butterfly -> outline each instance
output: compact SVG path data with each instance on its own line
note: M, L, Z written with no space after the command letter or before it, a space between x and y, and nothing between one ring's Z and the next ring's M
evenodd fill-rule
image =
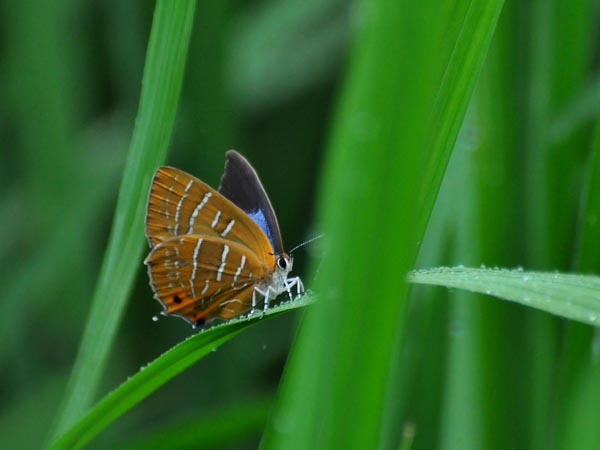
M298 295L305 289L299 277L288 277L293 265L292 256L284 251L278 223L274 210L255 170L245 158L236 151L231 150L226 153L226 165L218 191L184 171L166 166L158 168L152 181L147 208L146 223L146 236L151 250L144 262L147 266L151 287L163 308L162 315L182 317L196 328L206 328L216 321L223 321L246 314L253 315L262 301L264 312L268 309L270 301L286 291L291 299L294 286Z

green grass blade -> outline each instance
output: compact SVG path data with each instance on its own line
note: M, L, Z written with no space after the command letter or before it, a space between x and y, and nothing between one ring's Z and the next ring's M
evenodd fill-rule
M455 237L452 262L439 260L419 267L435 267L440 265L463 264L478 266L482 263L512 266L522 263L525 248L522 232L514 232L523 226L522 178L523 142L518 131L522 125L522 78L516 75L520 62L515 42L515 31L523 21L514 2L506 2L481 76L478 82L461 134L470 145L457 145L446 175L459 180L460 190L441 191L447 196L453 194L447 205L453 217L460 221L451 234ZM506 302L478 301L479 296L463 291L437 290L434 297L446 302L449 313L448 323L444 325L444 342L448 350L446 370L440 377L445 396L441 402L442 420L439 440L441 448L503 450L512 446L522 448L528 439L520 426L528 417L524 408L515 408L523 399L522 390L528 393L527 376L505 377L508 366L516 373L521 369L517 361L528 351L521 344L524 338L523 327L517 325L524 315L522 307ZM439 195L436 208L444 205ZM511 246L497 244L511 241ZM423 292L423 285L417 292Z
M401 2L371 1L362 3L362 25L334 131L323 179L320 219L326 236L329 255L324 259L315 288L324 299L308 314L287 367L277 409L262 442L262 449L360 449L397 448L401 436L393 436L400 425L394 419L399 399L389 394L396 391L397 375L396 371L408 289L399 274L413 266L429 214L499 14L503 2L473 1L440 6L439 2Z
M594 146L589 163L589 169L584 190L585 196L585 201L581 215L580 232L577 261L578 270L586 272L597 272L600 265L600 229L598 224L600 220L600 115L597 120L595 141Z
M581 373L569 396L562 406L564 407L564 423L560 423L563 431L557 448L567 450L594 450L600 448L600 431L598 427L598 402L600 398L600 366L596 360L593 364L589 364Z
M182 82L187 51L196 1L173 2L161 0L157 2L147 55L138 114L120 191L112 230L78 354L53 436L59 435L89 407L96 393L135 275L140 268L143 246L143 228L146 198L151 178L157 166L164 162L172 130Z
M600 430L593 423L595 419L594 411L600 401L600 367L597 362L597 356L594 352L598 329L579 325L570 324L565 342L563 369L566 374L567 398L561 410L563 420L557 421L561 424L560 449L581 449L598 447L600 440ZM597 119L595 142L589 164L589 170L584 189L585 194L579 226L580 233L578 246L577 269L584 272L597 272L600 262L600 228L597 221L600 216L600 115Z
M578 176L575 161L580 150L586 146L577 136L572 136L558 146L550 147L547 137L551 117L576 93L582 72L581 57L583 48L577 44L578 37L584 30L579 23L580 30L572 35L568 31L580 13L579 2L573 2L573 11L568 3L561 0L533 0L528 7L530 16L527 45L527 103L528 111L523 119L527 125L523 128L526 151L525 162L526 178L525 199L527 258L523 263L541 270L568 270L572 257L573 218L576 204L565 193L573 186ZM560 375L555 357L559 352L557 331L558 325L553 317L532 311L527 317L528 323L526 328L528 335L523 341L524 347L528 344L535 348L536 357L525 361L524 372L531 381L523 393L527 405L529 448L550 448L555 440L556 427L552 426L557 416L557 395L560 391ZM562 49L572 45L571 51L567 56Z
M467 268L458 266L419 270L410 273L408 277L410 282L415 283L445 286L449 288L459 288L478 293L490 295L506 300L513 301L564 318L574 320L592 325L600 324L600 277L591 275L523 271L518 269L513 270L505 269Z
M445 301L449 310L448 323L442 325L443 341L447 346L448 356L444 373L440 376L445 390L441 408L440 448L504 450L516 441L510 402L513 398L514 386L501 373L516 352L507 343L506 329L516 331L510 315L517 307L505 302L493 302L477 301L477 296L469 292L437 290L434 297L441 297L435 307L440 308L439 301ZM498 81L503 68L499 67L502 34L496 34L496 45L486 61L487 69L480 80L470 109L461 131L461 136L469 135L477 129L477 137L470 147L457 145L444 180L457 180L446 184L436 206L449 208L457 221L452 260L477 264L481 261L510 261L510 248L496 245L511 235L511 208L519 204L512 202L511 189L515 188L511 162L510 141L505 134L509 127L496 118L505 117L504 110L512 107L511 97L498 95L501 90ZM492 71L496 82L492 87L488 85ZM424 266L431 267L441 264L439 260ZM491 177L495 183L488 183ZM419 292L425 294L421 286Z
M443 29L452 30L456 33L446 35L442 45L450 47L446 50L449 56L447 64L443 65L443 73L429 124L436 127L436 132L431 133L431 148L435 155L453 148L467 109L475 83L481 71L504 1L498 0L487 2L474 0L459 2L462 6L457 9L455 4L450 10ZM433 157L429 161L424 179L439 179L445 171L448 158ZM419 200L431 205L437 195L437 189L424 189L420 192L430 196Z
M600 79L595 78L578 93L565 108L560 111L557 116L552 119L548 128L548 139L551 144L560 144L579 131L583 128L592 124L599 109L600 101Z
M82 446L124 413L171 379L212 351L258 321L261 316L255 316L251 318L240 318L192 336L169 350L148 365L141 368L139 372L106 396L71 428L50 446L51 450L77 449ZM265 317L273 317L287 311L309 305L315 301L311 293L291 302L286 302L278 306L271 308L265 313Z

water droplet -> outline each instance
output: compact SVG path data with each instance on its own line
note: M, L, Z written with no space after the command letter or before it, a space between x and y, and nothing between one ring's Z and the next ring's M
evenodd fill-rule
M156 315L152 317L152 319L155 323L156 322L159 320L159 316Z

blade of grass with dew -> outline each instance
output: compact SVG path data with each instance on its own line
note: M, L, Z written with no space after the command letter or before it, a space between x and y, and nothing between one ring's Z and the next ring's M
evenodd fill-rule
M450 288L459 288L474 292L490 295L506 300L512 301L564 318L592 325L600 324L600 277L592 275L573 274L502 269L470 268L457 266L418 270L412 272L407 276L410 282L415 283L444 286Z
M159 0L156 5L144 72L140 105L118 200L113 227L78 354L60 413L52 435L59 436L89 407L96 393L108 355L113 343L135 275L140 266L143 247L143 226L146 198L152 175L157 167L164 162L172 130L181 87L195 7L195 0L172 2L166 0Z
M222 344L257 322L263 316L255 316L250 318L246 317L232 320L224 324L199 333L176 345L155 360L144 367L137 373L106 396L67 431L50 445L49 450L57 450L76 449L81 447L129 409L144 399L161 386ZM273 317L282 313L312 304L316 300L312 294L308 293L291 302L286 302L271 308L264 314L265 318Z
M474 1L440 6L439 2L401 2L365 1L358 13L362 21L344 94L341 100L323 178L320 218L327 240L328 257L324 258L315 290L324 298L307 315L287 366L276 409L262 442L262 449L359 449L394 448L392 424L399 399L388 395L395 387L407 291L400 275L413 266L431 208L502 6L502 2Z

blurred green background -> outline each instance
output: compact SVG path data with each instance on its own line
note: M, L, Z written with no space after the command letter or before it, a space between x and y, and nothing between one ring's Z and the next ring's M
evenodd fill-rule
M2 144L0 216L3 237L0 252L7 307L0 323L0 438L3 448L38 448L45 440L75 357L113 217L119 183L139 101L143 65L154 5L147 1L111 1L89 2L58 1L2 4L0 133ZM329 125L335 89L349 42L349 6L342 2L311 5L204 0L195 19L185 79L168 161L217 187L224 166L226 149L236 148L254 164L274 204L288 249L312 234L313 199L324 140ZM129 415L102 438L106 441L222 408L258 403L249 440L256 446L267 403L275 391L298 318L291 314L258 326L196 365ZM145 268L140 260L136 284L110 362L103 392L115 386L140 367L194 332L178 319L150 320L161 309L149 287ZM308 256L299 252L296 267L301 274Z
M53 2L3 2L0 11L0 222L3 238L0 242L1 284L4 292L0 320L0 438L2 448L39 448L46 443L77 351L107 241L139 100L144 59L154 7L153 2L108 0L89 2L61 0ZM421 250L419 267L446 264L524 266L529 269L597 272L598 258L582 257L582 208L587 194L586 175L592 168L593 127L600 97L597 74L597 1L507 1L451 159ZM236 148L255 165L276 210L287 249L318 233L312 224L322 163L355 37L364 19L353 1L243 1L204 0L198 4L168 162L217 187L222 172L225 150ZM404 337L398 398L397 438L416 430L415 449L497 448L502 449L593 448L600 440L593 401L600 396L594 333L590 327L576 325L513 305L459 292L418 288L414 290ZM165 427L181 427L192 436L188 448L257 448L300 317L296 312L257 324L164 386L102 433L89 448L136 448L139 439ZM193 333L187 324L177 319L150 320L160 309L150 289L141 259L136 284L111 354L101 392L106 393L148 362ZM295 270L310 288L310 247L296 256ZM196 442L191 431L199 421L215 431L214 442L207 431ZM588 235L586 255L593 254L593 233ZM146 448L168 448L156 438Z

